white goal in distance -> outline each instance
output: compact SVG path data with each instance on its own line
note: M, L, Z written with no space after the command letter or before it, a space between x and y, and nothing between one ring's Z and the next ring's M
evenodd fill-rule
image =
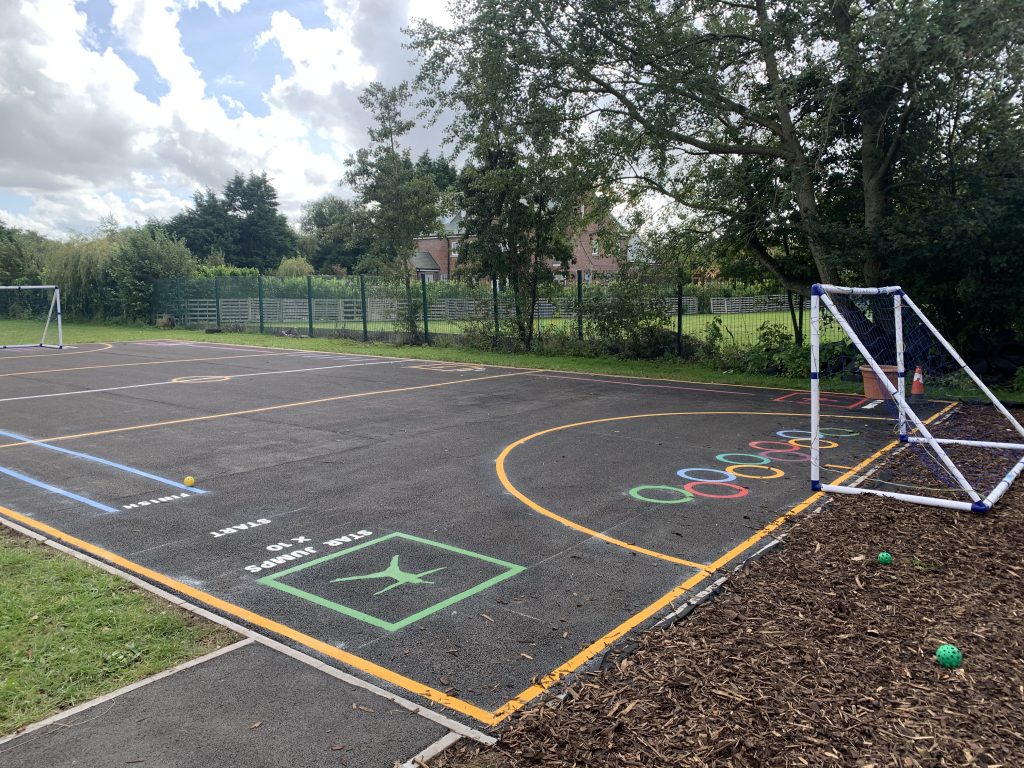
M868 494L951 509L986 512L1000 499L1024 468L1024 429L909 297L899 286L868 288L814 284L811 293L811 482L814 491L849 494ZM830 484L821 480L822 418L821 397L823 321L831 319L836 323L889 394L886 406L892 411L891 436L919 454L920 461L944 487L922 487L920 482L888 482L886 487ZM908 401L905 385L907 372L940 356L949 362L946 371L977 391L979 401L987 400L997 414L998 428L988 426L983 439L969 439L975 432L960 425L950 436L935 435L914 410L914 403ZM968 450L1000 455L1002 463L982 457L966 461ZM895 366L895 386L883 370L883 363ZM900 486L920 493L891 490ZM951 451L960 459L961 466L950 455Z
M7 301L3 302L9 316L17 316L20 304L24 304L27 313L31 315L31 305L47 306L46 297L49 301L39 343L21 343L7 344L0 334L0 349L40 347L55 349L63 349L61 300L59 287L55 285L16 286L0 286L0 291ZM56 344L46 341L52 325L56 327Z

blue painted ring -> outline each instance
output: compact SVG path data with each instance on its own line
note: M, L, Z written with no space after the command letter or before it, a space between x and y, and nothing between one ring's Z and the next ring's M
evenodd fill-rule
M703 483L730 482L737 479L735 474L721 470L712 468L688 468L678 470L675 474L684 479L693 482ZM720 478L696 477L689 474L694 471L704 473L712 473L723 476Z
M722 453L715 456L716 460L729 464L734 464L740 466L754 466L771 464L771 460L767 457L762 456L758 454L734 453ZM736 461L734 457L741 457L745 460L741 462Z

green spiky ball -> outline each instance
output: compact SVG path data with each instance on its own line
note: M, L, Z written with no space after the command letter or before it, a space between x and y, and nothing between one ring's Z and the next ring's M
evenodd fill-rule
M956 646L949 644L944 644L939 646L935 653L936 659L940 666L949 669L954 669L960 666L962 662L962 653Z
M894 558L889 552L883 551L878 554L877 559L878 563L883 565L887 565L892 564Z

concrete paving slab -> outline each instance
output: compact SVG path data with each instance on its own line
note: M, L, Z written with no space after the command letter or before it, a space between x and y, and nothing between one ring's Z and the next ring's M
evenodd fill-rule
M348 766L389 768L408 759L447 733L443 727L364 691L340 684L322 672L260 645L251 644L129 692L0 745L0 763L7 768L110 768L128 765L157 768L208 768L212 766L244 766L248 768L310 768Z

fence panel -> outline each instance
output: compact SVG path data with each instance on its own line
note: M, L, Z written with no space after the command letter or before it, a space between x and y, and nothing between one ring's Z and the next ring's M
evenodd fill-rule
M424 343L424 318L433 343L499 343L504 347L521 346L515 296L507 289L493 287L489 281L443 281L421 284L414 279L372 276L350 277L317 276L296 278L233 276L229 277L158 280L154 286L152 308L154 320L162 318L185 327L295 335L333 336L398 343ZM672 347L681 351L703 341L744 348L759 345L767 324L803 343L808 310L804 301L782 293L732 297L728 286L685 286L681 297L678 286L666 283L623 284L616 281L582 282L575 275L566 282L540 286L532 318L534 341L540 346L568 339L602 343L628 334L630 322L660 324L678 340Z

